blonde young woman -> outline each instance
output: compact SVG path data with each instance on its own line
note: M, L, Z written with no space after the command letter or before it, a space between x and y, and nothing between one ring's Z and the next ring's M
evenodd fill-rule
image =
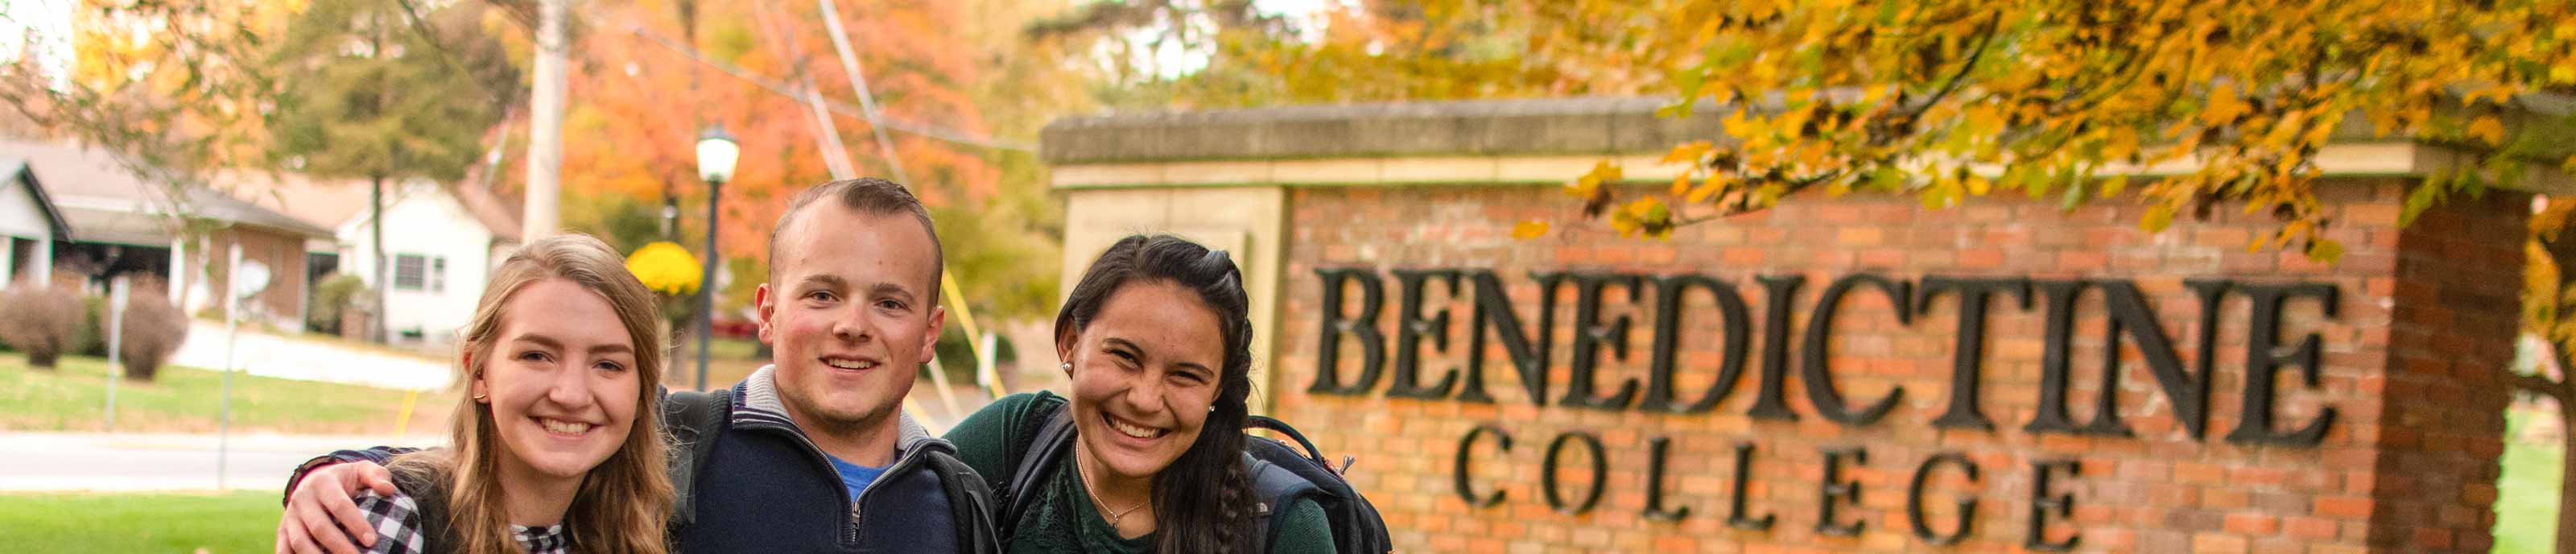
M594 237L565 234L538 240L509 257L496 270L462 339L460 380L466 392L455 413L451 447L402 454L389 465L397 490L388 496L370 491L357 500L378 537L371 552L531 553L586 552L663 554L666 550L665 523L673 497L654 400L665 359L653 295L627 271L614 251Z

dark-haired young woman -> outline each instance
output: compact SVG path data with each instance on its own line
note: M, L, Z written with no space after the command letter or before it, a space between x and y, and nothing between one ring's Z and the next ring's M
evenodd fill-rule
M1333 548L1328 521L1318 505L1302 500L1274 515L1262 516L1244 469L1251 332L1240 271L1226 254L1173 236L1130 236L1115 243L1091 265L1060 311L1055 325L1056 351L1072 383L1070 398L1045 392L1007 396L972 415L947 434L966 463L994 482L1013 479L1019 462L1037 447L1039 429L1060 412L1070 416L1075 434L1071 451L1040 472L1030 498L1012 499L1019 520L998 522L1010 537L1005 548L1013 554L1098 553L1227 554L1262 550L1291 554L1329 554ZM1256 550L1254 517L1270 517L1277 541ZM1013 483L996 483L996 491L1011 490Z

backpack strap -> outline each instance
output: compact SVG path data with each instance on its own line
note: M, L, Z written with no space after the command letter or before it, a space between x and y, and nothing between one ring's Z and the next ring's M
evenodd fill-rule
M1291 439L1298 445L1302 447L1306 458L1329 469L1332 467L1320 453L1319 449L1314 443L1291 426L1274 418L1261 415L1250 415L1247 420L1246 428L1265 430L1281 434Z
M952 512L952 524L956 527L958 548L964 554L1002 554L1002 548L998 532L999 527L993 521L994 500L985 480L967 464L945 451L931 450L923 453L924 458L939 475Z
M445 482L448 474L443 471L427 473L406 470L389 472L391 479L401 493L410 497L415 505L414 516L418 519L420 538L414 539L415 543L427 543L433 551L441 545L462 544L456 540L451 527L447 503L450 490Z
M1251 450L1274 448L1282 452L1290 450L1287 446L1264 439L1248 440L1245 457L1246 471L1253 488L1253 496L1260 504L1256 507L1253 519L1253 536L1258 538L1253 545L1253 553L1266 554L1278 543L1280 530L1274 523L1300 500L1322 495L1323 491L1312 481L1290 469L1263 459Z
M670 476L675 494L671 522L675 528L694 523L694 479L704 467L712 452L714 444L728 424L733 402L733 389L716 389L702 392L673 392L663 396L662 415L676 447L686 453L672 459Z
M1017 459L1004 502L1007 507L1001 525L1006 527L1017 525L1039 496L1039 485L1046 480L1048 469L1053 467L1070 449L1075 433L1074 424L1068 409L1060 405L1048 413L1027 450Z

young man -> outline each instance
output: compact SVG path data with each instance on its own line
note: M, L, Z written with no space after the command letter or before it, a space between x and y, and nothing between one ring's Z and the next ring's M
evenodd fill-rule
M995 535L979 504L990 498L981 479L953 461L954 448L903 415L900 406L945 324L938 297L943 254L926 211L904 187L879 178L829 182L799 194L773 230L770 247L772 271L755 295L760 340L774 347L774 360L725 394L674 393L666 402L664 425L686 441L676 446L675 483L687 483L672 533L680 552L976 552ZM379 463L393 451L335 452L326 463L289 487L289 502L278 532L278 552L354 553L376 540L348 498L366 488L392 492ZM728 400L718 423L693 426L689 404Z

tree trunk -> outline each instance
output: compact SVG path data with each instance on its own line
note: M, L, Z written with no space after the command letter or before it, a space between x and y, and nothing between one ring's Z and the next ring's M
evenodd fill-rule
M561 136L565 107L568 47L568 0L539 0L540 16L532 81L532 123L522 240L522 244L555 233L558 226L559 178L562 159Z
M2576 490L2571 490L2576 484L2576 460L2565 460L2570 463L2562 463L2561 490L2555 537L2555 552L2562 554L2576 554ZM2557 404L2562 427L2561 437L2563 452L2576 454L2576 411L2562 398Z
M384 215L383 196L383 177L376 177L371 180L370 197L370 239L374 280L372 309L367 317L370 339L378 343L389 343L385 319L387 292L391 284L388 274L388 257L384 251L383 232Z

